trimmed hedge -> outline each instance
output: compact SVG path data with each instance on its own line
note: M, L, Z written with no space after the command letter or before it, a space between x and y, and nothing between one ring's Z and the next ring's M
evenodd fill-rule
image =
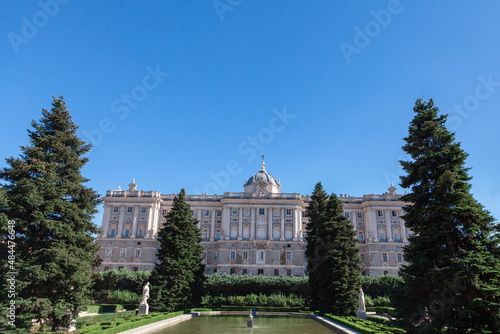
M119 318L126 318L131 316L135 316L137 311L136 310L133 310L129 311L119 312L102 314L91 316L81 317L77 318L76 323L77 328L79 328L86 325L113 320L115 320Z
M280 294L273 294L268 296L264 294L249 294L245 296L213 296L207 295L202 297L202 304L206 307L222 307L222 305L233 306L260 306L283 307L288 307L303 308L305 304L304 298L293 294L288 295Z
M406 333L403 329L393 327L368 320L364 320L358 319L353 316L336 316L329 314L324 314L325 317L338 323L360 332L364 334L377 334L384 333L393 334Z
M368 307L366 308L367 312L376 312L376 314L382 314L386 313L392 316L396 316L396 313L395 308L391 307L388 307L377 306L373 307Z
M99 333L106 334L112 334L147 325L156 322L174 317L186 313L183 311L177 311L179 312L167 313L152 313L148 315L137 316L131 317L127 319L120 319L116 321L108 322L103 322L89 326L84 327L76 331L76 333L85 334L95 334Z

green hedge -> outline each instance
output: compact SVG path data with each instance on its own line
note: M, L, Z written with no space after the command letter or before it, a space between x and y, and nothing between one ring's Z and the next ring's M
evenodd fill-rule
M405 331L399 328L391 327L388 325L382 324L368 320L364 320L358 319L353 316L336 316L329 314L324 314L325 317L338 323L360 332L364 334L378 334L382 333L393 334L405 333Z
M382 314L386 313L392 316L395 316L396 314L395 308L391 307L386 307L377 306L373 307L368 307L366 308L367 312L375 312L378 314Z
M115 320L119 318L125 318L136 315L137 310L132 310L130 311L118 312L112 313L100 314L98 315L81 317L77 318L76 323L77 327L79 328L86 325L91 324L102 322L106 321Z
M281 294L273 294L268 296L264 294L249 294L245 296L213 296L207 295L202 298L202 305L206 307L221 307L222 305L233 306L259 306L282 307L288 307L303 308L305 305L305 298L293 294L287 295Z
M118 304L97 304L95 305L87 305L86 308L87 313L96 313L113 312L120 311L124 309L129 310L131 310L137 308L137 304L122 304L124 305Z
M83 334L95 334L99 333L106 334L112 334L128 330L160 321L174 317L185 313L183 310L178 312L170 313L152 313L148 315L138 316L131 317L127 319L120 319L116 321L108 322L104 322L84 327L76 331L76 333Z

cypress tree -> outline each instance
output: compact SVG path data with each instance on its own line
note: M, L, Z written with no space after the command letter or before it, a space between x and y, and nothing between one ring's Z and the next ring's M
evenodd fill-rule
M361 284L361 274L359 249L356 245L355 232L351 223L343 213L343 202L334 194L328 196L319 182L314 189L306 214L309 219L307 230L307 243L306 254L308 263L307 268L309 275L309 286L311 298L311 308L322 313L332 313L338 315L344 315L355 314L358 304L358 295Z
M69 314L76 318L79 306L85 303L91 285L92 267L99 247L95 242L94 235L100 231L92 222L93 215L97 212L96 206L100 203L100 197L93 189L83 186L88 180L81 175L81 169L89 161L84 156L92 147L78 138L76 134L77 127L73 122L64 99L54 98L50 112L42 108L42 119L38 122L32 121L33 130L29 130L30 146L21 146L22 155L18 158L13 157L6 159L8 166L0 171L0 178L8 183L4 184L6 202L0 209L9 220L15 221L15 254L16 258L15 269L18 273L16 280L16 328L30 328L32 319L42 320L53 328L68 324ZM2 228L2 243L7 240L4 228ZM2 226L7 223L3 217Z
M412 159L408 161L400 161L407 174L401 178L403 187L412 190L401 199L412 204L405 207L406 213L404 217L407 227L415 233L403 251L408 265L401 270L405 288L403 297L396 302L410 333L500 333L500 263L497 233L493 218L485 208L472 197L468 169L464 166L468 154L462 150L453 133L449 132L445 126L447 115L440 115L432 100L426 102L418 99L414 107L415 117L411 122L403 149Z
M200 244L202 240L196 219L192 218L192 211L185 199L185 191L183 188L174 199L171 211L166 216L166 222L158 233L159 248L157 254L156 265L151 274L151 306L153 310L162 312L187 309L200 304L203 293L203 286L205 278L202 257L203 248Z

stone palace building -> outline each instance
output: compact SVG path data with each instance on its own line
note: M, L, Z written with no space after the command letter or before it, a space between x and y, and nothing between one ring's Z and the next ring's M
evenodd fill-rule
M186 199L200 228L204 247L203 259L207 274L218 273L260 275L287 275L302 276L306 273L306 228L308 220L305 214L310 197L296 193L281 193L281 182L267 172L262 161L262 167L258 173L245 180L243 192L227 192L222 195L187 195ZM103 234L98 237L101 248L99 254L103 261L99 270L123 268L130 270L151 270L154 266L158 244L157 233L171 207L175 194L162 194L158 191L138 191L134 179L127 190L113 190L105 192L102 228ZM404 202L400 201L400 196L392 185L387 193L379 195L365 195L361 197L339 196L344 204L344 214L350 219L357 234L365 275L376 276L387 274L397 275L399 268L403 263L403 248L412 232L406 229L402 218Z

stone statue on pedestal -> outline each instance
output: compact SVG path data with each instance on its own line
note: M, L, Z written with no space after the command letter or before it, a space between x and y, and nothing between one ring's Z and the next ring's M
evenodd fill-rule
M360 319L366 320L366 314L365 297L362 288L360 288L359 291L358 300L359 298L359 308L357 312L357 318Z
M149 305L147 304L147 300L148 300L150 293L149 295L150 290L149 286L149 282L148 282L144 285L143 289L142 296L139 307L138 315L147 315L149 311Z

